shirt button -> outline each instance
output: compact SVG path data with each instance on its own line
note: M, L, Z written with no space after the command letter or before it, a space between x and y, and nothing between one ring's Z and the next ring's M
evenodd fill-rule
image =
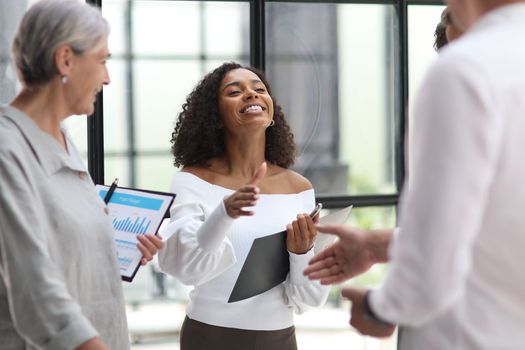
M79 177L82 181L83 180L86 178L86 173L84 172L79 172Z

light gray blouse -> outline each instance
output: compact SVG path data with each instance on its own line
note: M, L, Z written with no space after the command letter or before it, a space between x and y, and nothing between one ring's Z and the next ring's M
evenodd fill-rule
M72 349L98 334L111 349L129 349L129 344L122 289L113 238L113 231L109 218L104 211L105 205L96 193L94 185L75 147L66 136L68 153L51 136L44 132L25 114L11 106L0 106L0 348L4 350L25 349Z

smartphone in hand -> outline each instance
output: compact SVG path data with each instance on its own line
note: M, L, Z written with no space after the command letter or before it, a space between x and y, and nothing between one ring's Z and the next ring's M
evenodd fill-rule
M322 208L322 203L317 203L316 207L314 209L310 214L310 217L313 219L317 216Z

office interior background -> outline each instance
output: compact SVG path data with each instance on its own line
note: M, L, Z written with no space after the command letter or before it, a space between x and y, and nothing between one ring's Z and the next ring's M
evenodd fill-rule
M282 107L295 135L299 153L295 169L313 182L319 202L324 203L324 212L354 204L348 223L362 227L391 227L395 225L398 196L409 169L406 142L410 137L410 103L428 67L437 56L433 47L434 31L444 7L439 0L263 1L87 0L100 7L111 28L109 43L112 57L108 63L111 82L98 97L96 115L69 117L65 125L82 154L96 183L110 183L117 176L121 185L168 192L172 175L176 172L170 152L170 139L175 120L185 99L200 78L226 60L262 68L267 74L277 101ZM176 349L189 288L162 274L153 263L140 270L134 282L124 284L133 349ZM328 304L296 317L299 349L308 350L322 346L337 349L397 349L397 335L381 341L361 336L348 326L349 304L339 297L340 284L332 287ZM24 12L35 0L0 0L0 103L7 103L20 88L10 57L10 44L18 23ZM389 266L376 266L369 272L346 283L373 287L379 284Z

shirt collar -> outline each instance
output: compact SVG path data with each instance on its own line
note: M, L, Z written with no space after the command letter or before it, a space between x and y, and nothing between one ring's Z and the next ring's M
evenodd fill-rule
M24 138L32 149L42 167L49 177L63 168L69 168L76 171L86 172L85 166L80 158L76 149L70 140L66 131L62 129L64 134L69 153L65 151L57 141L52 136L45 132L27 115L18 109L8 105L0 105L0 114L12 121L22 133Z

